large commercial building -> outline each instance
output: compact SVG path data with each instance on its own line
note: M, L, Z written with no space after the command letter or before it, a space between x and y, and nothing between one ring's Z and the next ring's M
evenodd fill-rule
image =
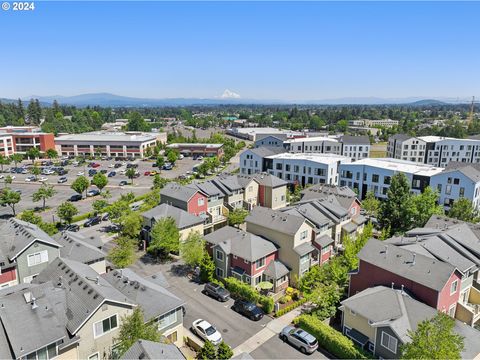
M42 153L50 149L55 149L54 135L51 133L42 133L38 127L30 126L9 126L0 128L0 155L9 156L15 153L25 153L32 148L38 148Z
M208 156L215 156L219 158L223 156L224 151L223 150L223 144L214 144L192 143L175 143L167 145L167 148L178 150L182 154L186 156L193 156L197 155Z
M306 136L302 132L298 132L290 130L284 130L276 128L268 128L270 127L262 128L258 127L248 128L240 128L236 127L227 130L228 134L241 138L249 140L254 141L254 142L259 139L270 135L277 136L284 136L287 138L293 138Z
M462 139L433 136L428 136L414 137L403 134L398 134L389 138L387 149L387 156L393 158L428 164L440 167L446 167L450 161L469 163L480 163L480 140L476 139Z
M63 135L55 138L55 144L60 155L87 156L93 156L99 154L103 156L122 157L143 157L146 149L154 146L158 143L166 143L166 133L119 132L99 132Z

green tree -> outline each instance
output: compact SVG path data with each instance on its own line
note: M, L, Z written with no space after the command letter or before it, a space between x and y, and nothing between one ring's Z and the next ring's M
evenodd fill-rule
M392 233L402 233L412 228L414 221L413 217L415 213L415 206L412 200L412 196L410 192L410 187L406 175L402 173L397 173L392 177L390 186L387 193L387 199L381 204L379 215L379 220L382 227L390 227Z
M165 159L164 156L160 155L158 155L156 161L156 166L157 166L159 171L161 171L161 170L165 163Z
M11 159L10 158L5 156L1 154L0 155L0 164L2 174L4 171L4 165L9 165L11 163Z
M51 148L49 149L47 149L45 155L48 157L46 158L52 159L56 159L58 157L58 153L55 149Z
M42 184L42 185L37 191L32 194L32 198L33 202L43 201L42 202L42 209L45 210L45 208L46 200L51 198L57 193L52 185L44 184Z
M448 217L453 218L464 221L471 222L479 222L479 214L477 210L473 206L472 202L466 198L462 197L456 200L455 200L453 204L448 212Z
M32 147L26 152L26 156L31 160L32 160L32 164L34 163L35 159L40 157L40 150L36 147Z
M161 334L158 330L158 325L154 322L144 323L144 313L140 307L136 307L131 315L124 316L122 319L118 336L115 340L118 344L118 356L120 357L138 340L147 340L157 342L159 342L161 338Z
M41 173L41 169L38 166L34 165L31 169L31 171L30 169L31 174L35 176L35 178L36 180Z
M136 174L136 170L133 168L128 168L126 172L126 176L131 180L131 184L133 185L133 179L135 178Z
M80 176L75 179L75 181L71 184L71 188L76 192L81 195L87 190L90 184L89 180L84 176Z
M112 196L111 192L108 189L101 193L102 198L103 198L107 200L111 198Z
M156 189L162 189L168 182L168 180L164 178L163 178L158 174L156 174L153 179L153 188Z
M12 176L8 175L4 178L4 187L7 187L8 184L12 184L13 180Z
M308 300L316 305L314 312L316 316L323 320L328 318L334 316L337 310L338 305L343 292L343 289L339 287L336 283L320 283L315 286L312 292L307 295Z
M95 212L100 213L109 205L108 201L107 201L103 199L97 199L99 200L95 200L92 204L92 207Z
M368 191L365 197L361 203L362 208L364 209L369 216L377 217L380 206L380 201L377 199L372 191Z
M427 222L432 215L440 215L444 214L443 206L438 204L438 199L439 197L437 192L432 190L433 189L429 186L424 189L423 193L417 195L412 197L413 204L415 210L413 218L415 227L423 227Z
M114 202L108 207L108 212L111 222L118 224L120 220L123 216L131 211L129 207L128 202L122 200L118 200Z
M204 255L200 264L200 278L202 282L210 282L213 280L214 276L215 268L215 264L207 252L204 252Z
M250 213L246 210L242 208L238 208L231 211L229 213L228 218L228 222L230 226L234 226L238 227L238 225L245 223L245 219L248 215Z
M115 246L110 251L107 257L117 268L124 268L129 266L136 261L136 257L135 250L137 242L127 237L121 236L114 240Z
M195 232L191 231L188 236L186 240L180 243L180 253L182 258L185 263L191 266L195 266L200 264L204 255L205 249L205 241L200 233L196 231Z
M138 238L142 225L142 218L140 214L136 212L131 211L122 216L120 221L121 225L121 235L131 238Z
M10 156L11 161L15 164L15 167L19 166L18 165L18 163L21 163L23 161L24 157L22 154L16 153Z
M78 214L78 209L70 202L66 201L58 206L57 209L57 214L59 218L65 221L69 224L71 224L73 217Z
M100 191L100 193L103 189L108 183L108 179L106 175L101 173L98 173L93 176L92 181L91 183L97 187Z
M213 344L208 340L206 340L203 347L201 348L197 354L197 359L205 360L209 360L216 359L216 350Z
M180 235L174 219L170 217L166 217L168 218L163 218L156 222L152 229L150 234L151 240L147 249L148 253L157 254L160 252L167 253L178 253L179 249Z
M25 210L19 215L20 220L28 222L33 224L38 225L42 222L42 218L40 216L36 215L34 211L32 210Z
M455 320L440 311L435 317L429 320L425 320L420 323L415 331L409 331L408 335L411 341L401 346L401 359L461 359L461 353L464 348L464 337L454 332Z
M148 125L145 121L140 113L136 112L133 112L129 114L128 118L127 129L130 131L148 131L150 130Z
M167 159L170 163L174 164L177 161L178 157L178 153L175 151L170 151L169 153L168 151Z
M0 193L0 205L5 206L9 206L11 209L14 217L16 215L15 206L20 202L21 198L21 197L20 193L14 191L9 188L4 188Z
M230 346L223 341L219 344L217 351L217 356L215 357L219 360L227 360L232 358L233 354L233 352Z

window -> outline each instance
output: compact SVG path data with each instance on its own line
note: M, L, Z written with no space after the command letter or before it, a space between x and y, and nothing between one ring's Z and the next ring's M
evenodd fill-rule
M95 353L89 356L88 359L89 360L99 360L99 353L97 353L99 352Z
M255 268L258 269L264 266L265 266L265 257L264 257L260 259L258 259L255 263Z
M27 258L28 265L29 267L33 266L46 262L48 262L48 252L49 251L45 250L37 253L29 254Z
M457 291L458 285L458 280L454 280L456 281L452 282L450 290L450 295L452 295Z
M158 329L161 330L173 324L177 321L177 311L175 310L173 310L161 316L158 319Z
M56 357L58 353L57 347L55 343L53 343L34 352L29 354L24 357L25 358L29 360L31 359L40 360L52 359Z
M388 184L387 185L391 183L391 177L389 176L384 176L384 184Z
M446 185L446 187L445 194L450 195L451 193L451 185Z
M397 343L397 339L390 335L385 332L382 331L381 341L381 345L392 352L392 353L396 353Z
M459 183L459 178L454 178L453 181L454 185L458 185Z
M440 194L442 190L442 184L437 184L437 189Z
M101 321L94 323L94 338L97 338L117 328L118 327L117 314L114 315Z
M374 353L374 344L370 342L368 342L368 351L372 353Z
M449 308L448 313L449 316L453 318L455 317L456 304L452 304Z
M216 259L220 261L223 261L223 253L221 251L217 250L216 251Z
M26 283L31 283L33 279L35 279L38 275L38 273L33 275L25 277L24 276L23 282Z
M204 204L204 198L202 197L198 199L198 206L203 206Z
M304 230L306 231L302 231L300 235L300 239L303 240L307 238L308 234L308 230Z
M464 187L460 187L459 191L459 195L460 197L464 197L465 192L465 188Z
M377 183L379 182L379 175L377 174L372 174L372 182Z

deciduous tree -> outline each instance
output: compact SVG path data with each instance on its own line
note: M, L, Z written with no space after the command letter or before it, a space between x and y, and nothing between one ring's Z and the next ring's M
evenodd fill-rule
M111 249L107 257L117 268L124 268L129 266L135 262L136 258L135 250L136 246L136 241L124 236L118 236L113 242L117 245Z
M443 206L438 204L438 199L439 197L437 192L432 190L433 189L429 186L424 189L423 193L417 195L412 197L415 211L413 216L414 222L414 226L419 227L423 227L427 222L432 215L440 215L444 214Z
M471 222L477 222L479 219L479 215L478 211L474 208L472 202L468 199L463 197L454 201L452 206L448 213L449 217L464 221Z
M228 221L229 225L238 227L238 225L242 224L245 222L245 218L249 215L248 211L242 208L238 208L231 211L230 210L228 217Z
M369 216L377 217L380 206L380 201L377 199L372 191L368 191L364 199L362 200L361 205L362 207L366 212Z
M169 217L158 220L155 224L152 229L150 234L151 238L150 244L147 248L148 253L157 254L160 252L167 253L178 253L179 249L179 245L180 235L174 219Z
M73 217L78 214L78 209L70 202L64 202L57 207L57 214L59 218L63 220L69 224L71 224Z
M89 180L84 176L80 176L75 179L75 181L71 184L71 188L76 192L81 195L87 190L90 184Z
M108 184L108 179L106 175L101 173L98 173L93 176L92 181L91 183L97 187L100 191L101 192L104 187Z
M133 168L128 168L125 174L131 181L132 186L133 184L133 179L135 178L136 174L136 170Z
M21 198L21 197L20 193L14 191L9 188L4 188L0 193L0 205L9 206L11 209L14 217L16 215L15 206L20 202Z
M42 209L45 210L45 208L46 200L53 197L56 193L56 192L53 186L51 185L46 184L42 184L42 185L37 191L32 194L32 198L33 202L42 201Z
M180 252L181 256L185 263L191 266L195 266L200 264L204 255L205 247L205 241L200 233L195 231L195 232L191 231L186 240L180 243Z

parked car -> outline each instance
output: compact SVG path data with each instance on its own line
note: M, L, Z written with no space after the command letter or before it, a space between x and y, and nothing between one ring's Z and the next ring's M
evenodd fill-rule
M4 177L4 175L2 174L0 174L0 179L3 179Z
M102 166L98 163L94 163L90 166L93 168L96 168Z
M105 169L103 169L101 170L100 171L101 174L106 174L107 172L107 170Z
M107 212L104 216L103 214L102 221L106 221L109 220L109 215Z
M192 332L204 340L209 340L214 346L219 345L222 341L222 337L219 331L208 322L202 319L196 319L192 324Z
M110 168L114 168L115 166L115 164L109 164L108 167Z
M119 168L123 165L120 163L116 163L114 166L114 168Z
M198 155L197 160L203 160L203 156L199 156Z
M57 172L57 174L61 176L62 175L66 175L67 173L67 171L63 169L59 169Z
M71 224L67 226L64 229L64 231L67 231L78 232L80 228L80 226L76 224Z
M96 196L100 194L100 191L97 189L91 189L87 191L87 197L91 197Z
M253 321L257 321L263 318L264 314L263 310L253 303L245 300L237 299L232 307L233 310L247 317Z
M30 176L29 176L26 178L25 179L26 182L35 182L36 180L36 176L32 176L34 175Z
M299 328L298 329L294 327L289 325L284 328L279 335L281 340L290 344L294 346L302 352L306 354L310 354L316 351L318 347L318 342L316 338L312 335L304 330Z
M155 171L150 171L150 176L154 176L160 173L158 173L158 172L154 170Z
M86 174L82 171L81 171L77 173L77 176L83 176Z
M50 169L44 169L42 172L43 175L50 175L54 174L54 171Z
M150 171L145 171L144 176L150 176Z
M120 181L119 185L122 186L128 185L128 182L125 180L121 180L123 181Z
M11 175L9 176L11 180L17 179L16 178L16 176L15 175Z
M164 170L172 170L173 168L172 164L166 164L161 168Z
M69 201L74 202L82 200L82 195L78 194L76 194L72 195L69 199Z
M224 302L228 301L230 297L230 292L218 284L212 283L211 282L204 285L203 293L216 299L219 301Z
M61 177L56 181L59 183L63 183L67 182L67 177L63 176Z
M101 217L99 216L95 216L91 218L90 218L84 223L84 227L88 227L99 224L101 221Z
M180 154L178 158L180 160L184 159L184 155L182 154Z
M40 182L44 182L48 181L48 178L46 177L41 177L41 178L37 180Z
M108 177L113 177L117 174L116 173L115 171L110 171L112 172L108 173Z
M91 177L95 175L96 173L97 175L97 171L95 170L91 170L93 169L89 170L88 175Z

